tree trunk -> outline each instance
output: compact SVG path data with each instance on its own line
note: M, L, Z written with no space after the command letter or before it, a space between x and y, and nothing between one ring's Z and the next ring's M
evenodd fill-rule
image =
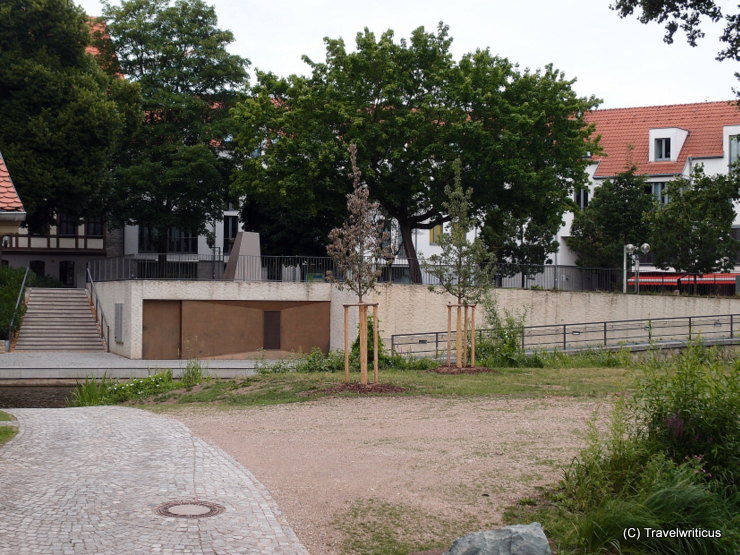
M410 279L411 283L422 283L422 277L417 255L413 240L412 228L405 222L399 221L399 226L402 239L407 260L408 260L410 271Z
M155 273L155 276L159 278L166 278L168 277L166 269L167 263L167 255L168 239L167 235L168 231L167 229L157 229L157 238L155 243L157 254L157 261Z

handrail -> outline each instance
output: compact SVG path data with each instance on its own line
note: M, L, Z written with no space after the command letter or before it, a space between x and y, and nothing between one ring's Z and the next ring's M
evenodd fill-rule
M735 340L736 320L740 314L714 314L708 315L616 320L521 326L521 347L533 349L567 349L582 347L604 347L625 345L625 343L646 342L650 344L676 340L680 337L685 337L690 341L700 334L706 338ZM433 351L425 345L434 344L434 352L439 351L440 340L446 340L447 331L417 332L391 335L391 352L396 353L401 348L409 348L409 351L417 354ZM488 329L475 330L480 338L494 330ZM712 331L704 329L711 326Z
M101 337L104 341L107 353L110 351L110 328L101 306L99 300L93 279L88 265L86 269L88 280L91 287L91 293L90 295L96 315L96 323L99 319Z
M9 323L8 332L8 337L5 344L5 350L6 352L10 350L10 344L12 343L13 335L13 327L14 321L18 311L25 288L25 286L30 269L30 266L26 268L26 269L19 292L15 307Z

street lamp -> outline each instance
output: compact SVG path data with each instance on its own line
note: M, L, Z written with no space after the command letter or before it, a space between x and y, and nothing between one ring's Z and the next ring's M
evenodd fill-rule
M632 244L625 244L623 251L623 293L627 293L627 256L628 254L634 259L636 271L635 278L635 292L639 294L639 273L640 261L639 257L640 253L647 254L650 250L650 246L648 243L644 243L638 247Z

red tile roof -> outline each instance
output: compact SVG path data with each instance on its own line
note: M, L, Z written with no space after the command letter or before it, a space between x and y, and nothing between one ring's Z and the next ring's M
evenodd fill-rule
M7 167L1 154L0 155L0 212L24 212L24 208L11 179Z
M625 170L635 164L639 175L680 174L688 158L723 157L722 128L729 125L740 125L740 110L735 101L714 102L631 108L596 110L587 114L586 120L596 125L596 134L601 136L601 144L605 154L593 157L600 162L594 177L610 177ZM657 128L681 128L689 132L676 162L649 162L649 130Z

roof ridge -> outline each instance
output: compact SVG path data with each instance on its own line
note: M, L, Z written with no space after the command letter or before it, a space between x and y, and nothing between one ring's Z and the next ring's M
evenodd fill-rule
M652 105L638 106L627 107L595 109L589 112L602 112L613 111L630 110L654 108L681 107L692 106L704 106L714 104L722 104L729 105L734 104L738 105L739 110L740 106L737 99L730 99L732 100L711 101L687 103Z

